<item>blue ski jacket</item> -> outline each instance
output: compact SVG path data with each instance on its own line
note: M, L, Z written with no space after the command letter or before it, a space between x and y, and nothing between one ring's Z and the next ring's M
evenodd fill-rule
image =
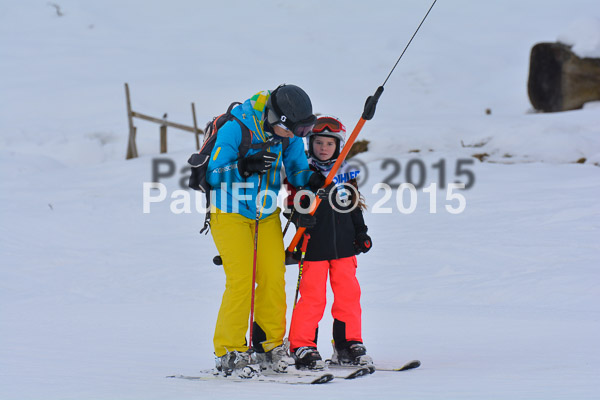
M277 197L281 184L281 169L284 165L288 181L295 187L303 187L307 185L310 175L315 172L310 170L304 148L304 141L298 137L290 138L287 148L283 150L282 142L277 136L264 132L262 124L262 116L266 101L270 95L269 91L258 93L250 99L232 109L231 113L241 121L250 131L252 135L251 144L271 142L267 150L278 155L274 164L263 176L262 187L258 188L259 174L253 174L247 178L242 177L238 170L237 165L242 135L242 130L238 122L234 120L226 122L219 130L207 169L207 180L213 189L211 204L222 212L237 213L251 219L256 219L258 193L262 192L260 196L260 219L266 218L277 210ZM245 157L261 151L260 149L249 149Z

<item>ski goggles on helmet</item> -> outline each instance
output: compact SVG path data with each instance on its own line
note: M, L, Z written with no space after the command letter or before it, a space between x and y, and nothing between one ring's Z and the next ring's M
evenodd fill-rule
M312 130L312 132L317 134L325 131L326 130L333 133L346 132L345 126L338 120L334 118L330 117L321 117L317 119L317 120Z
M267 113L268 122L273 126L279 125L286 129L291 131L294 135L302 138L307 136L312 130L316 120L316 116L312 115L305 119L297 122L291 122L284 114L278 117L274 111L268 108Z
M316 118L313 114L310 117L302 121L297 122L292 124L291 130L295 136L303 138L310 134L314 126Z
M273 126L281 124L287 129L291 131L294 135L302 138L307 136L311 132L317 118L311 113L305 118L299 121L293 121L285 115L285 114L278 104L277 97L277 93L283 85L281 85L271 93L266 105L267 119L269 123Z

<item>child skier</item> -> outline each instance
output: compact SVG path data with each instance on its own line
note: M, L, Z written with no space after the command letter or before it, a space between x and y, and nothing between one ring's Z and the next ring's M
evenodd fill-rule
M357 189L355 174L350 172L345 161L334 180L335 186L328 198L322 201L311 222L309 215L295 211L293 221L298 225L310 228L305 231L310 234L303 264L303 272L299 289L301 296L293 312L289 336L291 352L299 368L320 369L324 367L324 363L317 349L318 325L323 315L326 304L326 285L328 273L334 296L334 302L332 307L334 352L331 363L362 365L372 365L372 359L367 354L362 340L361 327L360 287L356 277L356 254L369 251L372 243L367 231L362 212L366 206ZM308 138L309 166L327 177L345 142L346 129L339 119L329 116L318 118ZM336 197L345 198L345 205L333 203ZM344 188L344 183L350 183L352 191Z

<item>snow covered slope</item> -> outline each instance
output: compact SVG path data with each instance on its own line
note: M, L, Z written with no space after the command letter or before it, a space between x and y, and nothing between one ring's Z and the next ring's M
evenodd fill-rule
M4 4L0 20L0 222L0 399L84 399L393 398L436 399L598 399L600 301L600 205L600 107L598 103L564 114L531 114L526 92L529 49L538 41L553 41L560 35L578 40L571 23L600 13L594 1L497 2L439 1L386 87L374 119L366 124L360 137L371 140L371 150L360 157L370 172L362 190L371 209L366 217L374 243L373 251L358 258L363 295L364 340L375 361L389 364L419 357L424 365L416 371L398 374L379 373L353 382L337 382L317 387L176 381L163 378L176 373L193 374L212 365L212 335L224 284L224 272L210 262L216 251L211 238L197 235L203 215L171 212L171 201L152 204L150 214L142 213L143 182L152 180L152 162L158 151L158 127L138 123L139 159L124 161L127 132L123 84L129 81L136 110L191 125L190 102L195 101L200 122L222 111L227 104L283 82L299 84L311 95L316 111L340 116L351 129L358 119L364 100L383 80L430 4L423 1L308 1L297 3L270 0L260 3L175 1L171 3L108 0L100 3L59 0L62 17L45 1L29 0ZM464 191L466 209L457 216L446 211L448 190L437 189L435 213L430 211L431 197L419 189L414 212L402 215L394 197L384 202L383 192L371 192L375 184L393 176L393 163L383 164L390 157L403 168L391 181L401 183L409 163L426 168L425 186L440 182L438 163L445 159L445 182L466 179L456 173L457 160L474 160L464 166L475 174L474 187ZM176 175L162 181L170 194L179 189L180 171L195 145L190 134L170 130L168 155L177 165ZM328 357L331 316L323 318L319 348ZM298 268L291 266L286 274L288 298L293 298ZM484 153L490 162L481 163L471 155ZM390 214L373 212L388 207Z

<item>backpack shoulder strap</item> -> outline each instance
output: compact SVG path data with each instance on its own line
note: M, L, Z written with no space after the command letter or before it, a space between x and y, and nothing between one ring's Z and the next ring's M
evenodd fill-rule
M241 129L242 136L240 145L238 150L240 157L244 157L250 148L252 137L252 135L248 127L240 120L231 113L234 107L243 104L240 102L232 102L229 106L225 114L227 120L235 120L239 125Z
M243 104L239 102L232 102L229 106L225 114L226 114L230 115L233 108L237 106L238 105Z
M236 117L230 114L231 120L235 120L239 125L241 129L241 142L238 150L240 157L244 157L250 148L251 147L252 135L248 127L240 120Z

